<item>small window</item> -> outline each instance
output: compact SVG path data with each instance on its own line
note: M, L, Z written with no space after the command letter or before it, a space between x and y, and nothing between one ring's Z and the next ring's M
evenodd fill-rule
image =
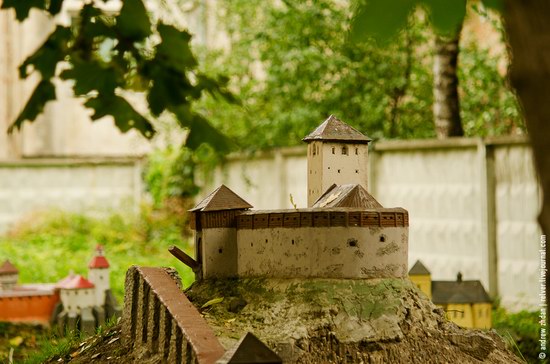
M335 154L335 147L332 147L332 154Z
M348 149L345 145L343 148L342 146L342 155L348 155Z
M220 255L223 251L223 250L221 247L218 251Z
M355 172L357 174L360 172L356 169Z
M328 167L328 170L330 170L330 167Z
M295 243L294 238L291 242L292 245L296 244Z
M358 148L355 148L355 155L358 155Z
M386 239L385 235L380 235L379 240L379 241L383 243L384 241L385 243Z
M339 169L338 168L337 173L341 173L341 170Z

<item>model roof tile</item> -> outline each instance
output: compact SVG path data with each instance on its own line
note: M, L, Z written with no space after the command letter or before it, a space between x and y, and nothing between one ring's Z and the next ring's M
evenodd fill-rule
M473 280L471 281L432 281L432 301L436 304L469 303L488 303L492 301L479 280Z
M325 193L314 203L313 208L330 208L337 207L360 208L375 209L384 207L359 184L352 184L338 185L334 184L329 187Z
M0 275L7 275L18 274L19 270L8 260L6 260L0 267Z
M247 202L223 184L212 192L205 198L189 211L215 211L239 209L248 209L254 207Z
M110 267L110 265L107 260L104 256L103 256L98 255L93 257L88 266L89 268L94 269L105 269Z
M57 287L61 289L78 289L95 288L94 284L82 276L80 275L75 275L77 276L73 276L71 279L65 280L67 281L63 280L59 283L63 282L62 284L58 284Z
M424 265L420 260L417 260L416 262L410 270L409 273L409 275L430 275L431 273Z
M319 140L344 142L349 142L363 144L369 143L372 139L345 123L338 119L331 114L327 119L312 132L302 139L303 141L308 142Z

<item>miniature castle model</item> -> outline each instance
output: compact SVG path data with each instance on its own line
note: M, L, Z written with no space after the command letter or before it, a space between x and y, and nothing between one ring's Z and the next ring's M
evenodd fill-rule
M417 285L419 289L431 299L433 303L442 308L446 311L448 319L463 327L470 328L479 328L488 329L492 327L492 321L491 316L492 306L490 298L479 280L462 280L462 275L459 271L456 281L432 281L430 271L425 267L421 261L417 261L409 272L410 279Z
M192 209L191 226L195 232L195 241L198 278L223 277L245 277L258 276L284 278L305 277L330 278L362 278L407 277L408 237L408 212L402 208L383 208L367 191L368 137L331 115L327 120L303 139L308 145L308 208L298 209L254 211L251 205L224 185L215 190Z
M102 245L97 245L95 255L90 262L88 266L88 279L78 275L71 274L56 284L60 294L62 308L59 313L54 313L54 318L60 328L67 327L70 331L78 328L82 331L88 333L93 333L96 327L104 323L106 318L116 316L120 316L120 309L110 289L109 274L109 269L110 265L104 255L104 251Z
M0 321L23 322L37 322L47 325L56 322L60 328L78 329L87 333L93 333L96 326L103 324L106 318L114 316L120 316L120 309L110 289L109 280L109 264L103 253L103 247L99 245L96 248L96 253L89 264L89 280L80 275L70 274L56 284L37 284L17 285L18 275L18 269L7 260L0 268Z

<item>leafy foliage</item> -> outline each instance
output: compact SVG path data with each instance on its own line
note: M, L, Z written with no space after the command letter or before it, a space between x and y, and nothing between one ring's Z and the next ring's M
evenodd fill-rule
M328 0L306 1L289 0L278 5L273 2L236 0L219 4L223 7L222 18L231 42L231 50L225 53L209 54L202 63L209 74L231 74L231 89L240 96L244 107L237 107L210 97L200 106L212 124L239 141L241 145L252 149L295 144L330 114L334 114L362 130L366 130L371 137L395 137L405 135L412 137L430 137L434 134L432 125L427 121L431 120L431 73L423 63L429 54L429 48L419 46L424 43L428 35L421 19L411 20L408 30L390 47L381 49L372 41L359 45L348 43L346 37L348 19L351 15L351 8L345 3Z
M540 362L538 355L540 351L539 344L540 332L541 326L539 322L539 312L533 311L522 311L515 313L510 313L500 306L493 310L493 327L504 339L510 350L522 357L529 363L535 363Z
M215 127L239 141L241 146L251 149L298 144L302 138L330 114L334 114L375 138L426 138L435 136L432 111L433 98L432 53L434 35L425 16L420 12L406 18L407 28L397 34L393 41L381 47L379 42L370 37L357 44L349 42L347 25L354 9L348 3L329 0L304 1L288 0L277 4L261 1L236 0L222 3L220 18L228 34L231 45L229 51L207 54L201 63L208 74L227 74L232 76L230 86L242 99L243 108L212 98L206 98L201 104L201 109ZM497 72L498 58L471 45L466 45L461 49L460 64L462 111L467 136L502 134L522 129L523 125L514 95L508 89L504 77ZM393 2L385 2L379 6L392 7Z
M56 75L59 63L63 63L64 70L58 75L65 80L72 80L75 95L87 99L85 105L94 111L92 119L96 120L107 115L112 115L118 128L124 132L134 128L149 139L155 132L151 116L140 114L124 97L124 91L145 93L151 115L156 117L165 112L172 114L180 126L190 131L188 146L196 150L203 142L209 143L218 150L227 151L231 142L210 125L207 120L195 111L191 105L206 92L232 99L225 87L224 78L211 78L197 71L197 62L190 48L191 35L186 31L162 22L154 23L148 13L142 0L124 0L118 15L107 14L96 5L100 0L85 3L79 13L78 20L72 27L58 25L41 46L23 62L20 68L20 77L25 78L36 71L42 77L27 104L9 130L19 129L25 121L32 121L43 111L45 103L55 99L55 91L51 81ZM31 8L36 8L55 16L61 8L63 0L39 0L21 1L7 0L2 3L2 9L14 8L18 20L22 21L28 17Z

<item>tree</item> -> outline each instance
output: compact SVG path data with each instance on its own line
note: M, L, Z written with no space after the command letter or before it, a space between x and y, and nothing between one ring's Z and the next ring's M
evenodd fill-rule
M93 121L107 115L113 116L117 127L124 132L134 128L149 139L154 135L155 130L152 119L164 113L173 115L181 127L189 131L186 141L186 146L195 149L205 141L221 151L227 150L230 145L228 139L211 126L205 118L193 109L193 104L206 92L234 101L233 96L225 89L226 80L222 78L215 79L207 76L197 70L197 61L190 47L191 34L161 21L154 24L141 0L124 0L117 16L105 13L97 4L102 2L93 0L85 3L79 13L78 20L72 27L57 26L40 48L26 59L19 69L21 78L26 78L32 73L39 73L41 78L21 113L10 128L10 131L20 128L25 121L33 121L43 110L46 103L56 98L55 87L51 80L55 77L74 81L74 94L86 99L85 106L93 110ZM54 16L60 12L64 0L37 0L31 1L3 0L2 9L14 9L18 21L24 21L33 7ZM139 114L124 96L125 92L141 92L145 94L151 116ZM59 62L69 66L58 67Z
M434 62L433 70L434 76L434 102L433 107L435 128L437 137L441 139L448 137L459 136L464 135L460 113L460 106L458 90L458 64L460 33L460 29L449 36L436 35Z

